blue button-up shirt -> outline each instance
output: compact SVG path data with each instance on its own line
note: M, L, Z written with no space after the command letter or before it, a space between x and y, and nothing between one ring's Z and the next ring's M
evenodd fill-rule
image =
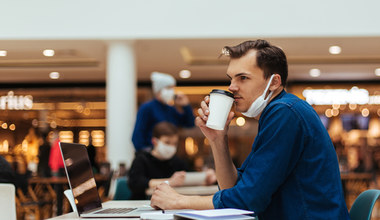
M235 186L229 189L221 190L214 195L213 202L215 208L239 208L253 211L258 215L260 220L273 219L314 219L349 219L348 211L344 200L337 158L333 145L327 132L313 108L306 102L291 94L282 91L276 98L272 100L264 110L260 118L258 133L253 144L251 152L238 170L238 178Z

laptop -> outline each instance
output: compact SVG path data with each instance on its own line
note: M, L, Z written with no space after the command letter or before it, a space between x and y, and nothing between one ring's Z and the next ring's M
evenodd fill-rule
M158 210L156 210L150 207L138 207L140 208L126 207L103 208L101 202L89 158L85 145L80 144L59 142L67 178L70 188L71 189L79 217L88 218L117 217L140 217L141 213L154 212Z

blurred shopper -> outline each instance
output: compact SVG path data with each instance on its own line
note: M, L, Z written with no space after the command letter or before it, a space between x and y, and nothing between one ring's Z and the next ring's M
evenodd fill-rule
M136 150L138 151L151 148L152 144L151 140L153 127L159 122L166 121L171 123L179 127L194 127L194 117L191 105L190 106L188 97L181 93L175 95L174 88L176 81L171 75L157 72L153 72L151 75L152 86L154 95L154 99L145 103L139 108L133 133L132 140Z
M59 141L60 143L58 132L54 131L52 140L52 144L49 159L49 166L51 170L51 173L53 177L64 177L65 175L63 160L59 146ZM61 184L55 184L54 187L57 197L57 210L56 215L61 215L62 213L63 197L63 185Z
M11 183L15 185L15 173L8 161L2 156L0 154L0 183Z
M89 136L89 143L87 147L87 150L89 158L92 168L94 174L100 173L99 172L99 168L100 170L98 163L96 161L96 149L94 145L93 146L93 141L92 136Z
M48 134L47 132L43 132L40 138L40 143L38 155L39 163L38 161L38 166L37 171L38 169L38 175L42 177L50 177L51 175L51 171L49 166L49 162L50 152L51 146L48 139Z
M184 182L186 166L185 162L183 161L175 155L177 150L178 141L179 137L177 129L173 124L166 122L160 122L154 127L152 140L153 148L150 152L142 151L137 153L130 170L128 183L132 193L131 199L140 200L148 199L145 193L146 189L155 187L157 185L167 180L171 186L181 186Z
M254 140L252 150L240 168L236 169L229 154L227 130L228 126L235 114L231 110L225 129L221 131L208 128L206 124L209 113L208 107L209 97L202 101L196 123L209 141L214 155L217 178L220 190L212 196L186 196L178 194L168 184L160 184L152 195L151 204L154 208L167 209L201 209L224 208L237 208L255 211L260 219L349 219L348 212L343 195L337 157L329 136L318 115L309 104L284 90L288 73L286 57L283 51L264 40L244 42L238 46L224 48L224 53L230 57L227 75L231 80L229 89L235 96L235 109L246 116L259 120L258 133Z
M0 155L0 183L12 183L16 188L20 188L24 193L27 193L28 179L28 175L23 175L19 174L13 169L11 165L4 157Z

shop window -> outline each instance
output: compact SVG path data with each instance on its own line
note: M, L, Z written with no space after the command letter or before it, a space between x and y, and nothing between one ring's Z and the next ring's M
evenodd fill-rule
M89 145L89 138L90 134L88 130L83 130L79 132L79 143L87 146Z
M71 131L60 131L59 134L59 138L61 142L64 142L73 143L73 132Z
M103 147L105 143L104 137L105 135L104 136L104 131L100 130L93 130L92 132L91 130L92 144L96 147Z
M352 114L342 114L341 117L343 125L344 130L349 131L355 129L364 130L368 130L369 121L369 117L363 117L362 115Z

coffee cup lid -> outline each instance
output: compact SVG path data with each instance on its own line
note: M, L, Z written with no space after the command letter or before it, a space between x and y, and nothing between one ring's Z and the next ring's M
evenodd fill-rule
M210 94L213 93L217 93L229 96L229 97L234 98L234 95L230 92L223 90L217 89L213 89L210 93Z

